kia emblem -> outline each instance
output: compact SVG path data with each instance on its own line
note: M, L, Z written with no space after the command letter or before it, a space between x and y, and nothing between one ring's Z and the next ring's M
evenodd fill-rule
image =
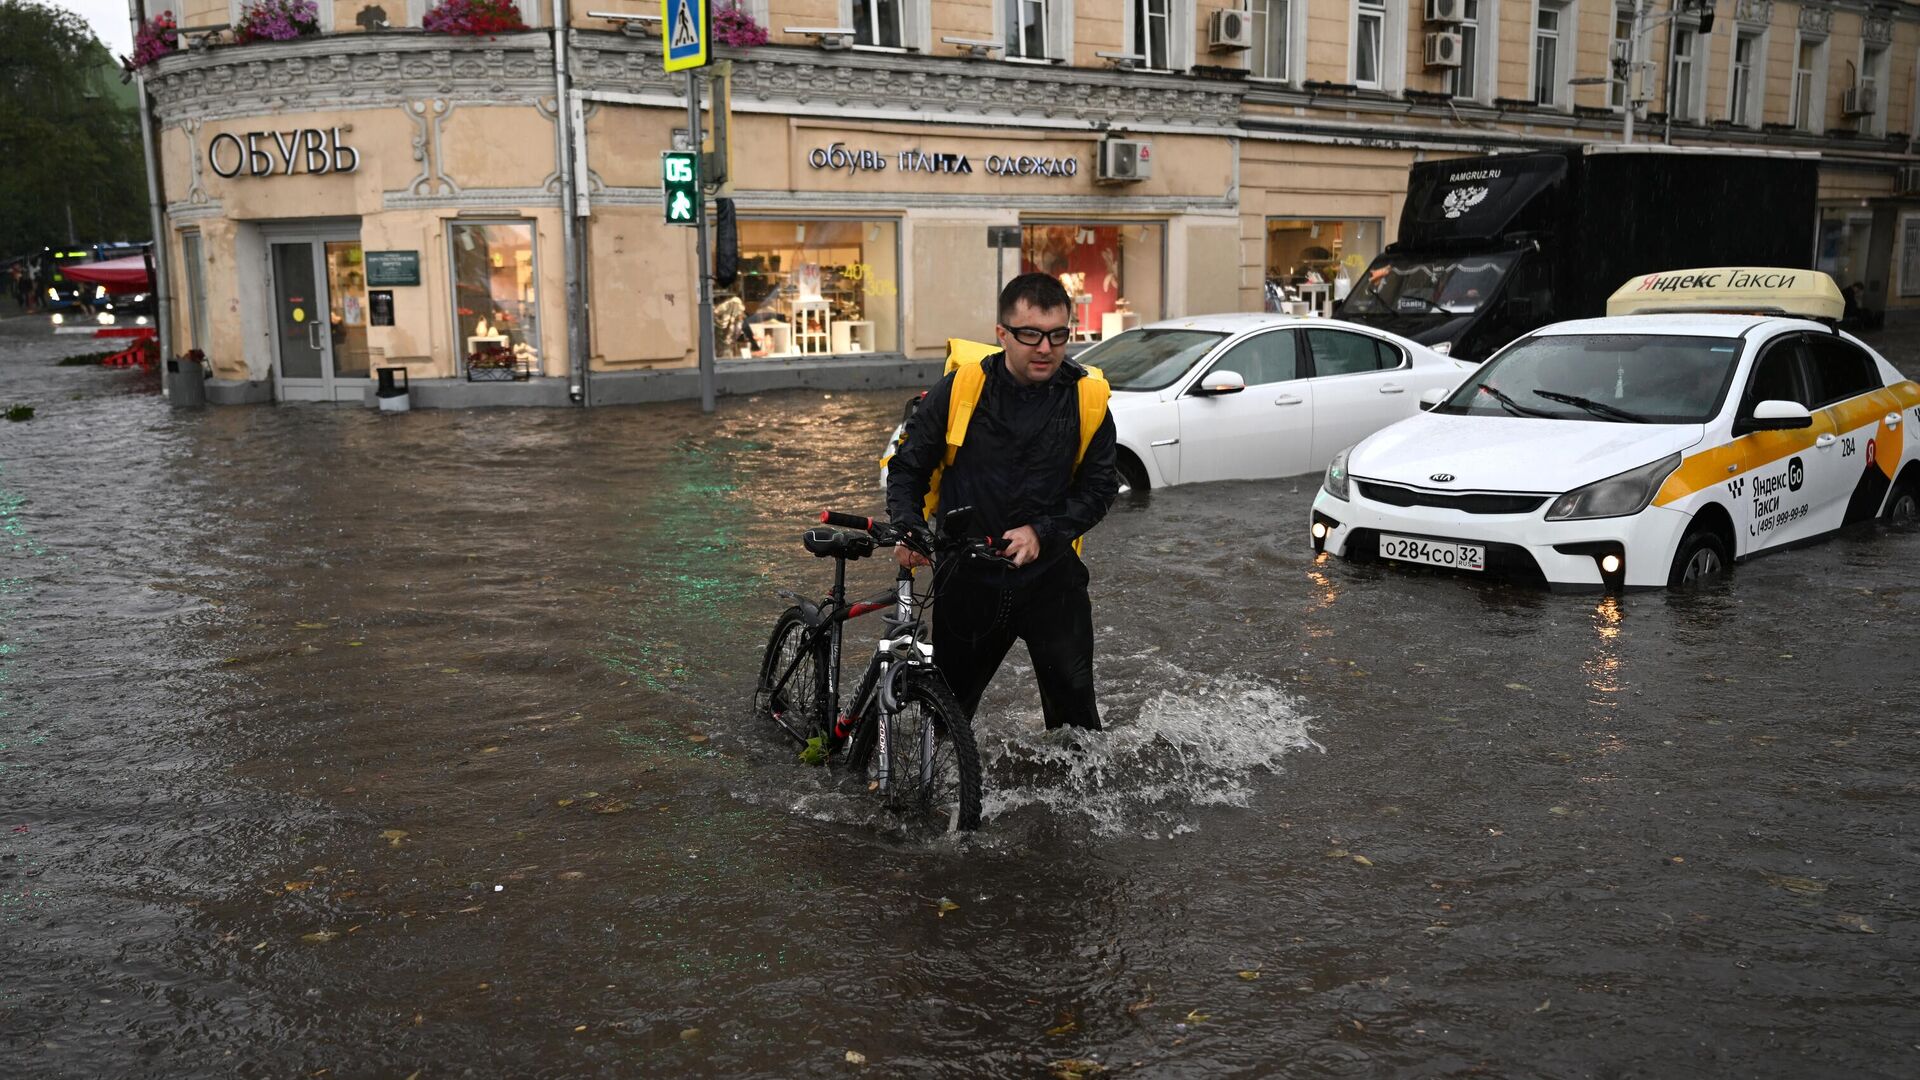
M1453 482L1456 478L1453 474L1447 473L1436 473L1431 475L1430 479L1435 482L1444 483L1448 483Z

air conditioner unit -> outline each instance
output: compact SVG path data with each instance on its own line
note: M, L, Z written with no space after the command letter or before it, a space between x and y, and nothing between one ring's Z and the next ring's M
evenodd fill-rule
M1096 171L1096 181L1108 183L1120 183L1144 180L1151 177L1151 142L1116 139L1107 139L1100 143Z
M1424 63L1427 68L1459 68L1462 62L1463 37L1458 31L1430 31L1425 34Z
M1426 0L1425 11L1425 22L1430 23L1458 23L1464 20L1464 0Z
M1920 166L1901 166L1898 173L1898 194L1907 194L1920 193Z
M1842 98L1842 113L1847 116L1860 116L1871 115L1877 111L1877 87L1855 87L1844 90Z
M1214 51L1233 51L1250 49L1252 45L1252 33L1249 12L1237 9L1226 9L1213 12L1210 19L1208 40L1210 49Z

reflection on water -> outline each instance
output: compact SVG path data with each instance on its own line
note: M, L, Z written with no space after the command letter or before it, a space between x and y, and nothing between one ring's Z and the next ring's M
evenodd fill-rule
M981 834L931 842L902 835L863 791L749 722L749 688L784 587L823 592L832 569L798 544L819 509L877 510L875 457L901 395L810 393L634 409L377 413L355 408L252 408L169 414L130 378L54 367L1 323L0 400L38 401L41 415L0 438L0 1057L6 1076L842 1075L854 1050L874 1076L1046 1076L1074 1059L1137 1075L1903 1074L1914 902L1915 752L1900 708L1920 598L1908 583L1920 536L1878 533L1741 566L1728 583L1687 596L1560 597L1491 582L1316 559L1304 539L1315 478L1175 488L1121 504L1089 540L1105 734L1045 733L1029 664L1016 649L982 705L991 817ZM881 558L853 567L850 591L881 592L892 574Z

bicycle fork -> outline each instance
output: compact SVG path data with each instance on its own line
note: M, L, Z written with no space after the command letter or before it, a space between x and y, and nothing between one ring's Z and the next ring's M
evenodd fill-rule
M912 572L902 567L896 577L896 612L887 625L891 633L876 644L874 670L853 716L860 716L870 701L877 727L875 777L878 791L885 793L891 789L893 778L893 743L892 720L902 710L895 686L900 673L907 668L932 664L932 646L920 641L917 633L919 622L914 612L913 581ZM928 783L933 751L933 725L918 734L922 741L920 763L922 784Z

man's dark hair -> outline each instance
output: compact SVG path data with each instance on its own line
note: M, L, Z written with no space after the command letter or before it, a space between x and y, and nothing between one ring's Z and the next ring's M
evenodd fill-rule
M1023 302L1036 311L1047 311L1064 308L1072 314L1072 301L1065 289L1055 277L1044 273L1034 272L1020 275L1007 284L1000 294L997 318L1003 326L1012 317L1016 304Z

